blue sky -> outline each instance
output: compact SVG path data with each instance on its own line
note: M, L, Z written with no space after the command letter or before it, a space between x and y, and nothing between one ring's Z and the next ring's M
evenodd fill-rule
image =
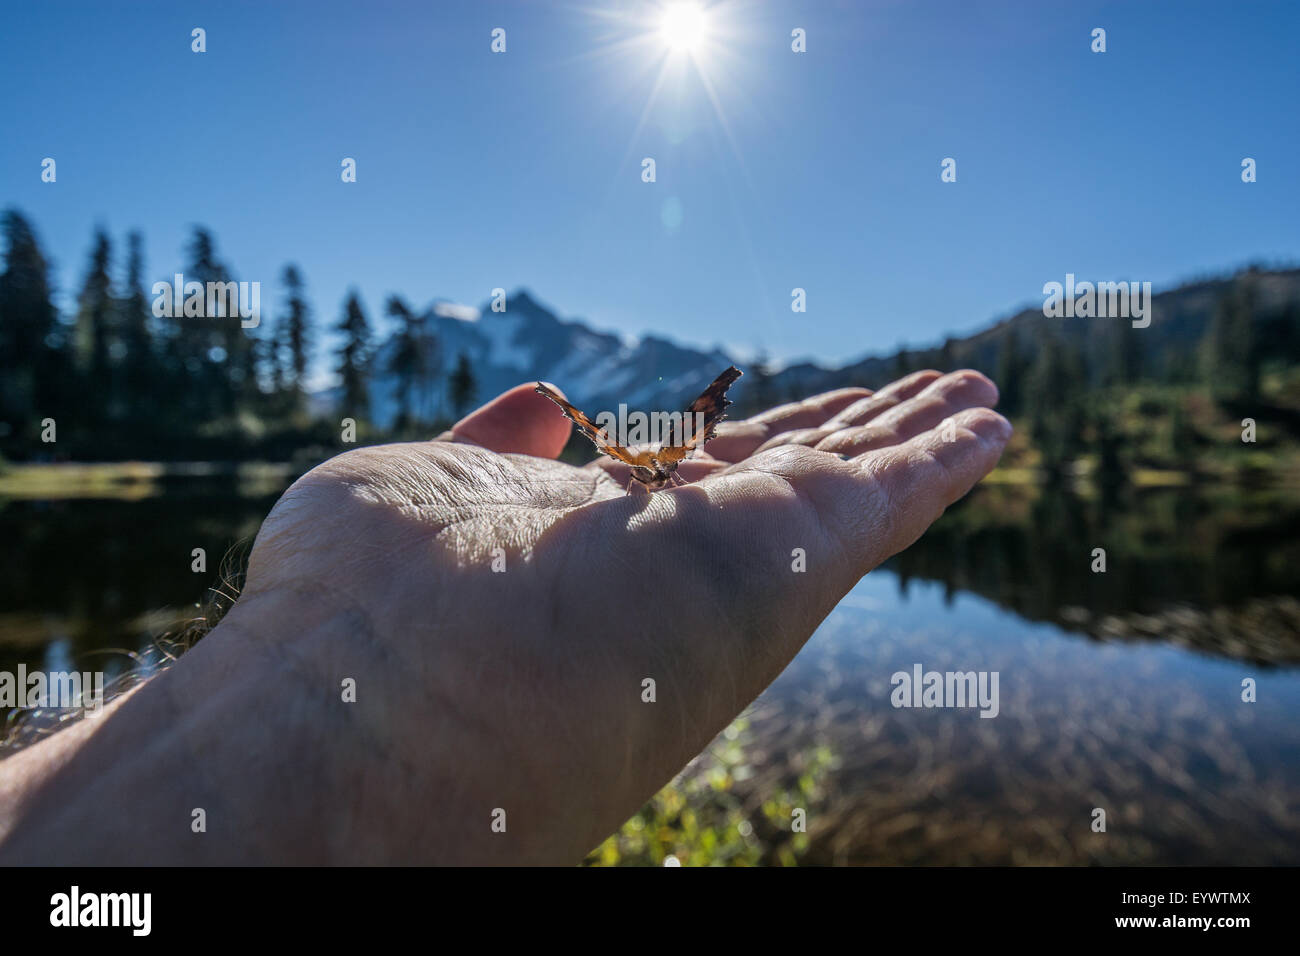
M1147 280L1159 287L1256 259L1300 261L1298 3L1121 3L707 2L708 35L701 50L668 55L658 28L661 2L72 3L10 4L1 23L0 205L18 207L34 221L65 295L79 286L94 226L145 231L151 281L179 270L191 225L208 225L238 278L263 282L263 311L279 308L278 276L285 261L301 265L317 315L334 323L348 286L358 287L374 321L391 291L422 305L437 296L480 306L494 287L527 287L562 314L614 330L834 362L975 330L1020 305L1042 303L1042 285L1072 272L1081 278ZM340 182L341 158L357 159L358 182ZM790 312L792 288L807 289L807 314ZM1258 183L1241 183L1240 161L1257 159ZM41 159L57 159L57 183L40 182ZM1090 52L1092 28L1107 29L1107 53ZM944 157L957 159L957 183L939 181ZM191 52L191 28L206 29L207 53ZM641 182L641 159L656 158L657 182ZM807 53L790 51L792 28L806 30ZM506 29L506 53L489 50L494 27Z

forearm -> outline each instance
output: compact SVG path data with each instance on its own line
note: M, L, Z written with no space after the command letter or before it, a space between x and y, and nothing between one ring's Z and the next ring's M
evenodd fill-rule
M289 643L278 635L290 606L281 600L238 603L225 621L171 668L92 717L0 763L0 861L27 864L303 863L337 861L370 842L338 846L339 834L357 833L358 776L369 770L361 729L342 703L331 670L347 637L345 618L301 620L310 641Z
M140 865L476 863L576 863L691 755L667 760L640 735L659 732L641 724L638 682L583 679L584 700L574 700L573 684L539 676L508 651L493 656L510 673L473 667L474 647L486 652L486 635L441 628L440 648L412 650L376 636L357 614L316 597L294 595L240 600L222 623L170 668L90 717L0 762L0 864ZM552 648L557 671L571 659L562 648ZM355 700L344 698L343 681L355 681ZM506 830L493 829L497 810ZM445 664L430 674L428 660Z

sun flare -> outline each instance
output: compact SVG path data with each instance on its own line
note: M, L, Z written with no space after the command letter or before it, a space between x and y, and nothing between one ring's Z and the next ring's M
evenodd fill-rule
M699 51L706 39L708 31L708 20L705 12L699 4L690 2L675 2L665 8L660 26L660 33L666 45L675 52L693 54Z

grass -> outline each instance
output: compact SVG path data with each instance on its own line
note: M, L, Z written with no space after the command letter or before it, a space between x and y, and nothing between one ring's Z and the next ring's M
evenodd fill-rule
M129 461L102 463L70 463L10 464L0 474L0 499L31 500L98 499L137 500L163 493L162 480L168 478L233 476L239 482L239 494L254 495L281 490L297 469L291 464L248 462L233 467L208 463L167 463Z
M34 499L49 500L72 498L108 498L137 499L157 494L157 483L165 473L167 467L159 463L122 462L108 463L17 464L8 466L0 476L0 497L24 500Z
M805 823L825 803L827 776L836 763L829 749L820 745L799 756L797 772L771 786L755 786L763 769L755 766L749 753L752 743L747 716L742 715L723 732L712 745L617 831L587 856L585 866L660 866L671 863L686 866L716 866L797 865L809 844Z

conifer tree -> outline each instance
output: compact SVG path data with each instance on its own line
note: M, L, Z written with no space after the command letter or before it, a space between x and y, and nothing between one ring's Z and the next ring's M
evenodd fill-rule
M287 310L281 320L277 333L281 346L285 351L287 364L284 368L286 383L294 392L294 404L299 407L303 397L311 347L310 308L305 298L305 284L298 268L290 263L283 270L282 279L287 299Z
M398 320L400 324L393 337L394 347L386 371L396 377L396 399L400 410L396 424L399 430L412 424L415 399L415 389L419 378L422 355L420 336L421 319L400 296L392 295L387 301L386 312L389 316Z
M8 210L0 221L4 253L3 268L0 272L0 450L29 452L40 431L39 419L59 413L68 390L70 366L66 345L53 303L48 264L29 221L15 210Z
M451 401L453 413L458 420L468 412L476 396L477 384L469 358L465 353L461 352L458 356L456 365L451 375L449 383Z
M342 319L335 328L343 335L343 343L336 353L340 362L336 368L341 380L343 409L346 415L360 420L369 419L369 397L367 387L371 330L356 290L350 292L345 302Z

